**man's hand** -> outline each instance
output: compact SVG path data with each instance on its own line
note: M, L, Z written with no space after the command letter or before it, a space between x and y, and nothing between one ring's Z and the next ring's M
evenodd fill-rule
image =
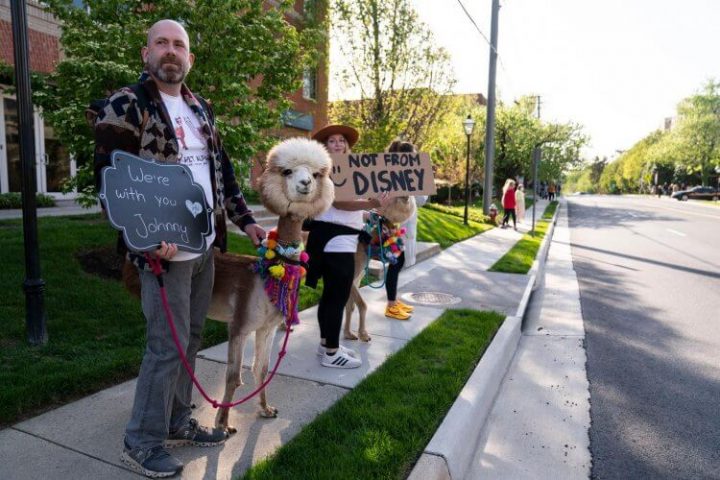
M255 223L252 223L247 225L244 229L244 231L256 247L260 245L261 241L265 238L266 234L265 230L262 227Z
M154 253L158 257L165 260L170 260L174 257L178 250L176 244L172 243L169 244L164 241L163 240L158 248Z

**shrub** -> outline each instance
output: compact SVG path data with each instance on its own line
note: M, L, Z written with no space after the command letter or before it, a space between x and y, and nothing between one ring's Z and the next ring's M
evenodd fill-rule
M0 209L17 209L22 208L22 198L20 193L14 192L6 193L0 194ZM49 195L38 193L36 196L37 207L55 207L55 200Z

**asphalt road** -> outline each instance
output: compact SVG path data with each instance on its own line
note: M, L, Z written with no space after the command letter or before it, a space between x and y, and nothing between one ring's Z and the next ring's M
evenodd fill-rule
M590 385L591 415L590 443L593 461L592 479L720 479L720 209L666 199L638 197L578 196L568 198L573 260L580 288L582 310L586 332L587 374Z

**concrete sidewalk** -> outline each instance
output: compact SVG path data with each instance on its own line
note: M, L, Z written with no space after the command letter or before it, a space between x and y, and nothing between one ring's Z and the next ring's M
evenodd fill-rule
M416 310L410 321L402 322L384 318L384 291L365 287L362 292L369 305L368 328L373 339L370 343L342 342L359 351L363 361L362 368L343 371L321 367L315 353L319 339L315 307L300 313L301 323L291 335L288 353L268 391L268 399L279 411L279 417L271 420L259 418L254 400L233 409L229 421L239 430L223 446L212 448L180 448L173 451L186 465L181 477L186 479L235 478L297 434L301 428L327 409L442 313L447 306L415 304ZM56 479L77 478L129 479L140 477L126 469L119 459L125 425L129 417L136 383L131 380L0 431L0 479ZM493 273L485 271L521 237L521 231L494 229L448 248L437 255L402 272L400 279L399 294L411 303L413 293L430 291L452 295L460 300L451 306L500 311L515 317L528 285L528 276ZM223 392L227 343L200 352L195 371L204 387L213 398L220 398ZM213 424L215 410L196 394L196 417L204 424ZM245 371L247 385L236 396L252 388L251 376ZM273 361L283 334L279 332L275 339ZM251 358L253 342L249 342L246 355ZM537 212L542 213L546 202L539 202Z
M577 279L573 268L566 209L562 207L549 251L543 284L535 293L535 298L526 315L521 338L512 363L504 379L492 410L480 436L475 456L465 478L469 480L482 479L505 480L546 479L589 479L591 463L589 448L590 404L589 387L585 367L584 330Z

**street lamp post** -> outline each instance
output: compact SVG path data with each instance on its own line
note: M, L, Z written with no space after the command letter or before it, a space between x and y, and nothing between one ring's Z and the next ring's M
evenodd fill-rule
M466 168L465 195L464 220L464 224L468 226L468 213L470 196L469 183L470 157L470 140L475 124L475 122L469 114L463 122L464 131L467 137L467 145Z

